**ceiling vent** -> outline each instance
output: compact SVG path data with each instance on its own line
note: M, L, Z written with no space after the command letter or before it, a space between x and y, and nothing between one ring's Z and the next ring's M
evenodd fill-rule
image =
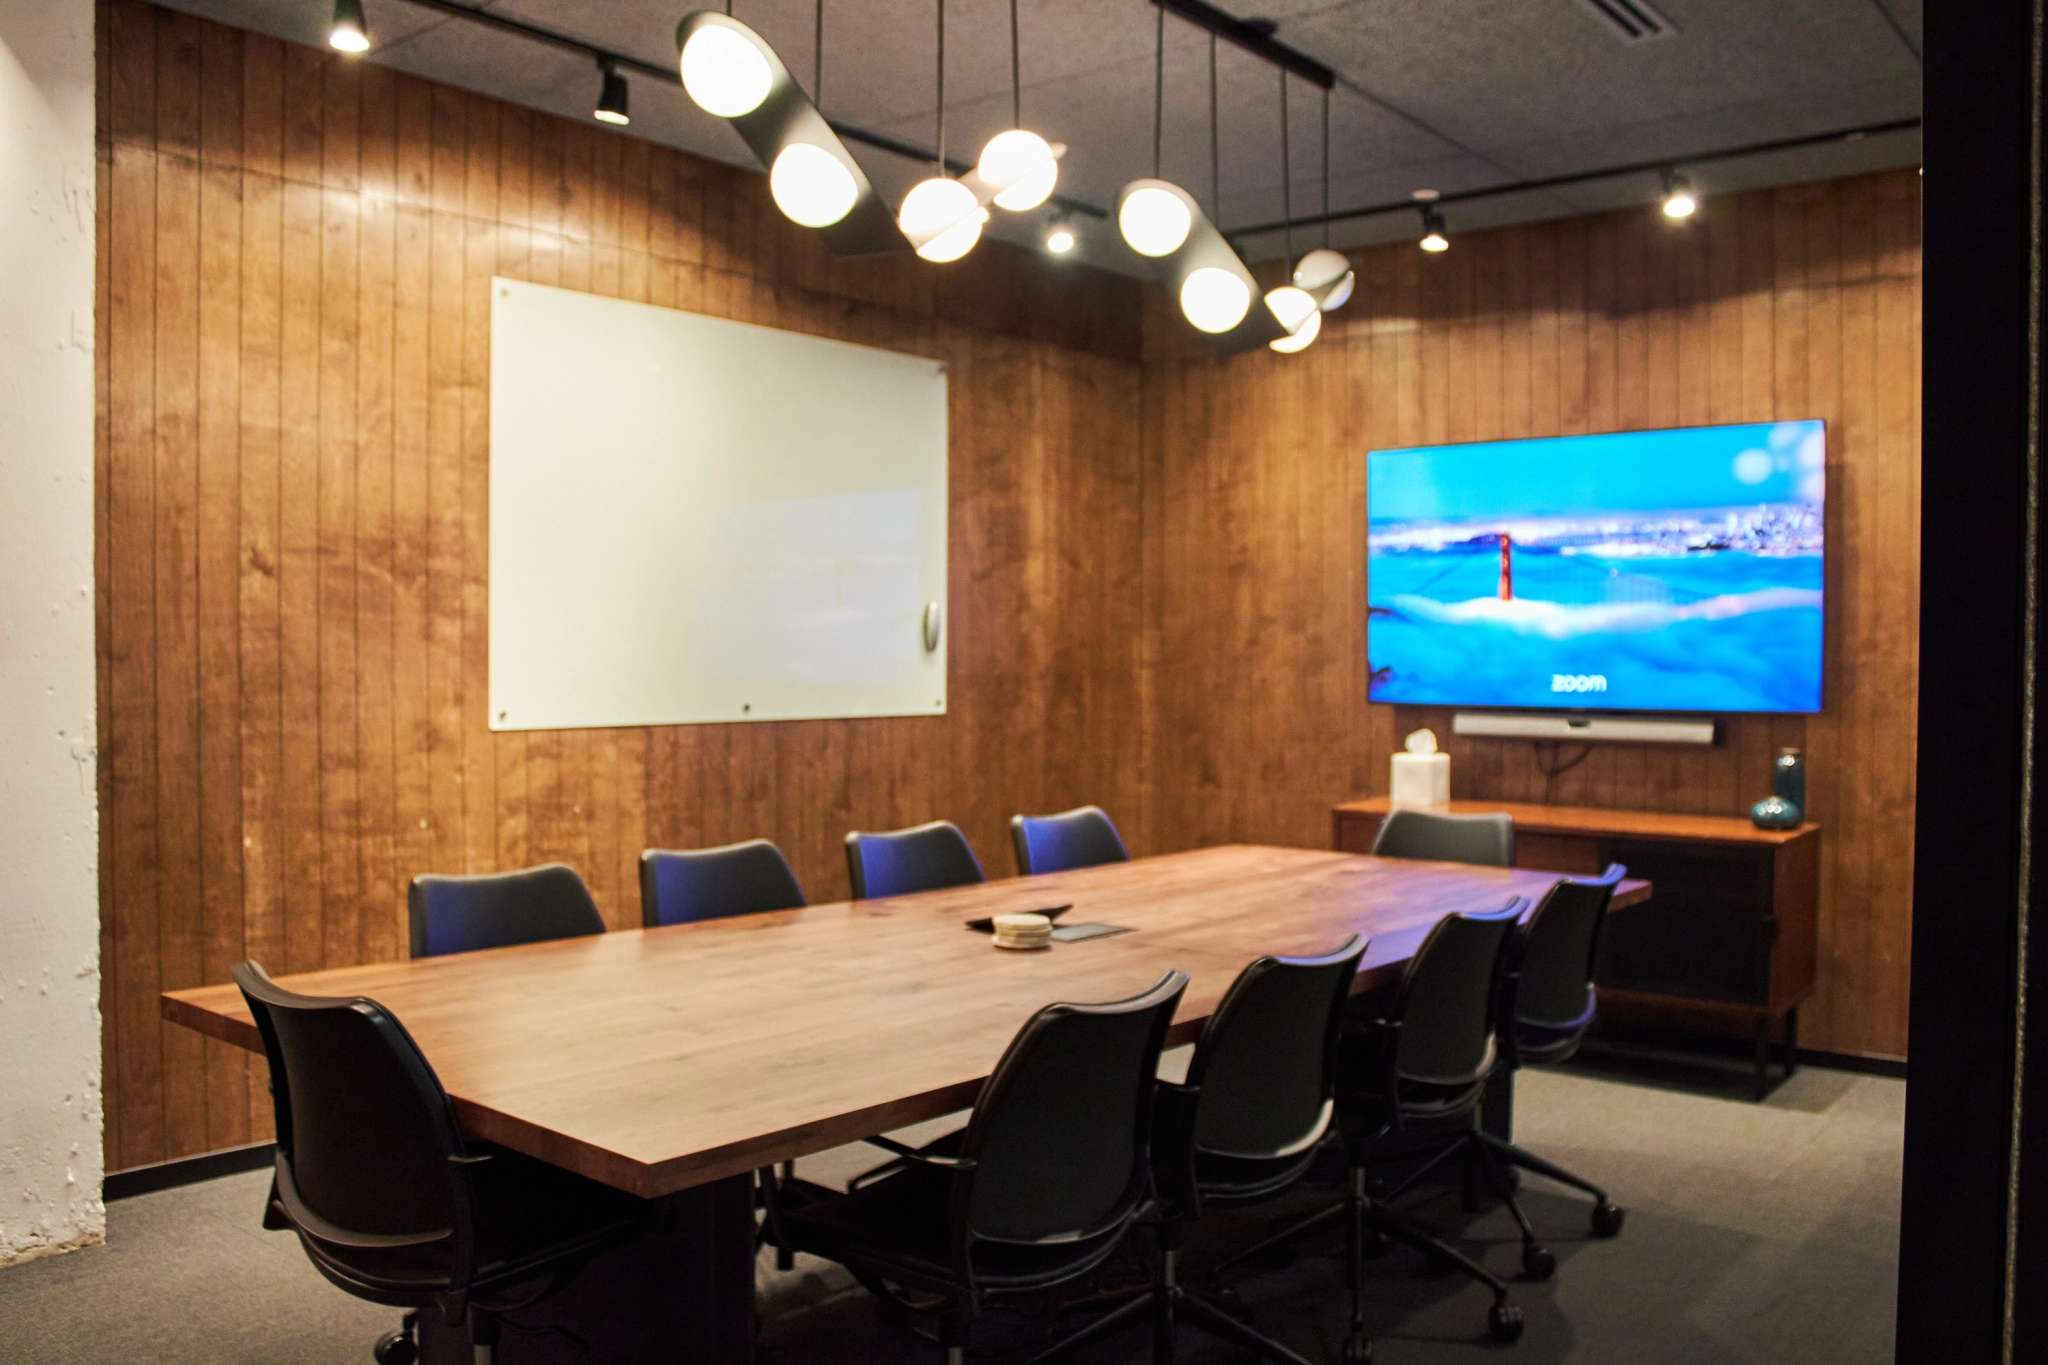
M1673 36L1678 32L1676 26L1645 0L1579 0L1580 6L1601 22L1602 26L1622 41L1632 45Z

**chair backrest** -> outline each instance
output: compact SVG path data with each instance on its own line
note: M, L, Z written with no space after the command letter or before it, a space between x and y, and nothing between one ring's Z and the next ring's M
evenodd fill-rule
M651 927L801 907L808 904L801 887L779 847L766 839L756 839L720 847L683 851L651 849L643 851L640 861L640 885L644 926Z
M417 1244L449 1237L468 1224L466 1175L455 1159L465 1150L448 1096L411 1037L396 1019L370 999L306 997L277 987L257 963L243 962L232 970L257 1025L270 1066L278 1156L279 1200L295 1227L334 1247Z
M1383 821L1371 849L1374 856L1435 860L1506 867L1514 864L1514 834L1512 817L1505 813L1457 815L1401 807L1390 811Z
M1481 1079L1492 1065L1496 1005L1506 943L1527 904L1517 896L1496 912L1448 915L1431 929L1404 972L1400 987L1398 1013L1402 1026L1394 1065L1403 1079L1446 1085L1467 1084Z
M1031 875L1130 860L1129 854L1111 819L1101 808L1091 805L1048 816L1013 816L1010 825L1017 866L1021 875Z
M1196 1090L1193 1142L1197 1150L1229 1157L1280 1158L1312 1147L1327 1126L1335 1087L1336 1045L1343 1009L1368 941L1355 934L1333 952L1312 958L1260 957L1241 972L1203 1028L1185 1083Z
M901 830L881 833L848 832L845 843L853 899L878 898L985 882L985 875L964 833L950 821L939 820Z
M408 896L412 957L420 958L481 949L603 933L606 926L580 876L566 864L552 863L512 872L469 876L425 874L413 878Z
M1598 879L1567 878L1558 882L1542 899L1518 935L1518 952L1514 957L1510 1023L1521 1022L1555 1030L1583 1029L1593 1019L1593 982L1599 935L1613 892L1627 870L1619 863L1610 865Z
M1019 1031L983 1087L962 1140L961 1155L977 1164L957 1190L956 1223L972 1240L1032 1243L1099 1236L1135 1214L1146 1194L1156 1068L1167 1030L1189 978L1176 970L1140 996L1105 1004L1054 1004L1038 1012Z

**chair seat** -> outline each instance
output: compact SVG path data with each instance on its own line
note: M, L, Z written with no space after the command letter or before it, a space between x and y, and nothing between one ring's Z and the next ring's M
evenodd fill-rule
M647 1231L661 1206L546 1163L505 1149L479 1147L491 1157L471 1168L475 1193L477 1260L473 1291L479 1294L520 1284L553 1271L562 1260L602 1251ZM321 1272L352 1293L396 1306L424 1305L451 1286L453 1241L449 1239L410 1247L366 1248L335 1245L301 1231L301 1241Z
M1322 1145L1319 1141L1300 1152L1280 1158L1237 1157L1199 1150L1195 1154L1195 1180L1204 1204L1221 1207L1262 1202L1285 1190L1302 1178L1314 1161Z
M948 1293L958 1287L952 1264L949 1226L951 1189L949 1177L915 1165L855 1191L784 1209L780 1217L796 1249L867 1270L886 1279L934 1293ZM1068 1281L1110 1256L1123 1232L1120 1225L1116 1232L1088 1240L1030 1245L983 1241L973 1244L971 1254L976 1286L983 1291L1027 1292Z
M1518 1020L1515 1026L1515 1043L1520 1063L1528 1064L1553 1064L1564 1061L1576 1052L1587 1031L1583 1024L1552 1027Z

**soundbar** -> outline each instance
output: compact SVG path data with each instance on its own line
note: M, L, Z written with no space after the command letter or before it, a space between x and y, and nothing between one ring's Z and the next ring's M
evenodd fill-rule
M1714 720L1670 720L1618 717L1577 717L1561 715L1479 712L1456 712L1452 718L1454 735L1528 739L1555 742L1711 745L1716 737Z

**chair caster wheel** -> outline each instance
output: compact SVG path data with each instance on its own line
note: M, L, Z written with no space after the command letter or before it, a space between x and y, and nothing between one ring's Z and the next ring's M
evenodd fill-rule
M1601 1237L1612 1237L1618 1235L1622 1230L1625 1218L1625 1209L1604 1200L1593 1209L1591 1217L1591 1225L1594 1232Z
M1523 1322L1519 1308L1512 1303L1498 1302L1489 1310L1488 1327L1490 1336L1495 1342L1508 1343L1518 1340L1523 1335Z
M373 1358L380 1365L416 1365L418 1358L417 1345L411 1336L401 1328L387 1333L379 1338L373 1349Z
M1370 1365L1372 1358L1372 1349L1370 1341L1355 1338L1346 1341L1342 1350L1341 1358L1344 1365Z
M1546 1248L1538 1245L1528 1245L1523 1249L1522 1262L1526 1276L1532 1280L1540 1281L1548 1279L1555 1273L1556 1261L1554 1254Z

